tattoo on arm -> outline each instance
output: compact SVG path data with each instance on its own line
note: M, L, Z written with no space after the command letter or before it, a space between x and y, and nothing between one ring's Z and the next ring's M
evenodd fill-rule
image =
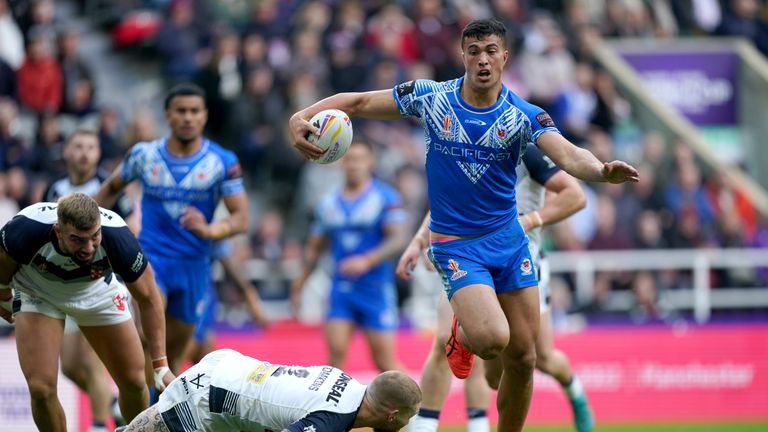
M139 414L130 424L124 432L170 432L163 421L161 415L156 406L153 406Z

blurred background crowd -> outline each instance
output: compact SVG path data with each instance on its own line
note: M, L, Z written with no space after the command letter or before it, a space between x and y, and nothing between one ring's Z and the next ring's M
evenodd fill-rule
M586 210L548 230L546 250L768 247L768 227L747 196L732 188L728 173L707 170L683 140L668 140L653 131L639 129L630 105L607 72L593 60L594 49L603 37L661 38L700 35L747 37L762 53L768 53L768 5L760 0L313 0L76 0L0 0L0 225L26 205L40 200L48 182L65 174L61 153L64 138L77 127L86 124L100 131L103 169L111 171L134 142L158 138L166 132L162 111L163 92L175 83L191 81L206 89L209 114L206 135L237 153L244 169L252 208L249 236L236 240L235 256L240 260L261 259L272 267L298 260L316 200L340 181L338 168L305 162L289 144L286 125L289 114L335 92L389 88L410 79L452 79L464 73L458 42L462 27L473 18L495 16L508 26L511 57L503 81L519 95L548 110L564 135L595 153L601 160L624 159L640 168L642 182L628 185L583 185L589 199ZM426 209L423 133L416 123L354 120L355 133L369 138L377 149L377 176L393 184L402 195L415 231ZM563 313L582 313L589 319L609 312L612 292L634 292L637 321L669 321L680 317L663 306L663 292L692 285L688 271L599 273L594 284L595 299L583 304L570 296L574 283L568 276L555 282L555 306ZM757 270L713 272L713 285L733 287L768 284L768 274ZM264 298L286 299L289 278L267 271L259 285ZM222 287L222 299L230 304L238 302L236 291ZM402 283L399 301L407 310L411 288Z

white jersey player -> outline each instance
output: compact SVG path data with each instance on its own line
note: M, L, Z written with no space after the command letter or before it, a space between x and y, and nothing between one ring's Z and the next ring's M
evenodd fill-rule
M174 380L160 396L158 403L144 412L126 428L125 432L213 432L236 431L276 432L280 431L303 432L339 432L358 427L370 427L378 431L396 431L403 427L416 412L421 400L421 393L417 384L403 372L391 371L380 374L367 386L362 384L340 369L328 366L293 366L274 364L243 355L233 350L223 349L209 354Z

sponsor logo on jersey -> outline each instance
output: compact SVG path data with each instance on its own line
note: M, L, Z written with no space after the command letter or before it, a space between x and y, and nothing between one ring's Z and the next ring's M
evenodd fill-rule
M470 118L464 120L464 123L477 125L482 126L486 126L486 122L483 121L479 119Z
M333 371L333 368L325 365L322 369L320 374L313 382L308 388L309 390L314 391L318 391L319 389Z
M459 268L459 264L456 260L450 259L449 258L448 265L449 268L453 273L450 278L453 282L467 275L467 272Z
M335 382L331 389L326 398L326 402L332 401L336 403L339 403L341 395L346 389L352 378L348 375L342 372L338 379Z
M248 381L253 384L259 385L263 383L267 377L271 376L273 372L277 371L277 367L272 366L270 363L264 363L262 362L251 371L248 376Z
M303 432L316 432L316 429L314 425L308 425L303 428Z
M403 97L413 92L415 88L415 82L414 80L399 84L397 87L397 93L399 97Z
M117 293L112 299L112 301L116 308L120 311L125 311L126 307L126 295L121 293Z
M533 271L533 267L530 259L526 258L527 259L524 259L520 266L521 274L527 276L527 275L531 275Z

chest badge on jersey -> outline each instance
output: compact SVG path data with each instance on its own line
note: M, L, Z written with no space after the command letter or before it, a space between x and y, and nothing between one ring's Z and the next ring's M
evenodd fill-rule
M449 258L448 265L449 268L453 273L450 278L453 282L467 275L467 271L459 269L459 264L456 260L450 259Z
M450 141L458 141L458 133L459 123L454 118L453 113L447 113L442 117L442 122L439 126L437 133L438 137L443 140Z

